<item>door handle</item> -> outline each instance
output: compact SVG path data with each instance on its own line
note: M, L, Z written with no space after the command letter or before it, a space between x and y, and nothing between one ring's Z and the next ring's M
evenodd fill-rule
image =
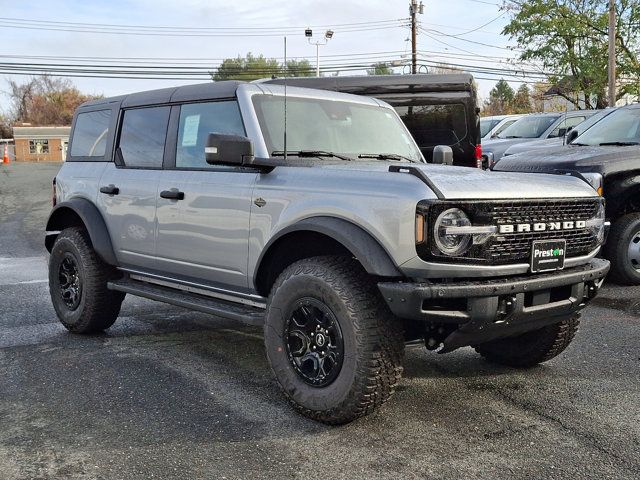
M119 193L119 188L112 184L111 184L107 186L103 186L99 189L101 193L111 195L118 195Z
M171 188L173 189L161 191L160 196L162 198L176 200L183 200L184 198L184 192L179 191L177 188Z

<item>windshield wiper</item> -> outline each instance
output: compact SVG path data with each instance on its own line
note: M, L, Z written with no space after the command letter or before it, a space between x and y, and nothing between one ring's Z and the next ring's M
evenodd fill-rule
M517 135L510 135L512 136L498 137L500 138L513 139L520 138L524 138L524 137Z
M342 155L331 152L319 150L301 150L297 151L286 151L287 156L308 157L317 157L321 158L326 157L333 157L338 158L342 160L348 161L352 161L353 159L347 156ZM273 156L285 156L285 151L274 151L270 154Z
M384 160L399 160L397 161L405 160L411 163L418 163L414 160L405 156L397 154L392 154L382 153L380 154L359 154L357 158L366 158Z
M588 144L572 142L567 145L578 146L589 146Z
M601 146L627 146L640 145L640 142L629 142L619 141L615 141L613 142L605 142L598 144Z

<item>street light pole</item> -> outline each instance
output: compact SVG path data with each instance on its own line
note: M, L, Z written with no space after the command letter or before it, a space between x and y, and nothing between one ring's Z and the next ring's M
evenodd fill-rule
M316 46L316 76L319 77L320 75L319 52L319 45L326 45L333 36L334 32L331 30L326 30L323 40L312 41L313 34L312 29L308 28L305 31L305 36L307 37L309 44Z

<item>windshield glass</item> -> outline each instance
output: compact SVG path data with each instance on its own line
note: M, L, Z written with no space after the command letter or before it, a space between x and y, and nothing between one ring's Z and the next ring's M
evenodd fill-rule
M532 115L521 118L498 135L499 138L539 138L561 115Z
M330 152L356 159L359 154L396 154L413 160L423 162L422 156L405 127L392 109L349 102L287 96L287 151L309 150ZM253 101L258 119L269 153L284 150L284 96L254 95Z
M493 119L481 119L480 122L480 135L481 137L485 137L493 127L495 127L500 121L501 120Z
M630 143L635 143L640 142L640 109L636 108L629 109L628 108L614 111L580 135L573 143L595 146L605 143L613 142Z

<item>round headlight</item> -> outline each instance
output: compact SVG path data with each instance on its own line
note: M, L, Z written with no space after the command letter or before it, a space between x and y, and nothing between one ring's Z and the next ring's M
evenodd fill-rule
M447 227L461 227L470 226L471 222L465 213L461 209L453 208L443 211L437 218L434 227L434 238L436 246L443 254L450 256L459 256L466 252L472 245L472 235L466 234L452 234L447 232Z

